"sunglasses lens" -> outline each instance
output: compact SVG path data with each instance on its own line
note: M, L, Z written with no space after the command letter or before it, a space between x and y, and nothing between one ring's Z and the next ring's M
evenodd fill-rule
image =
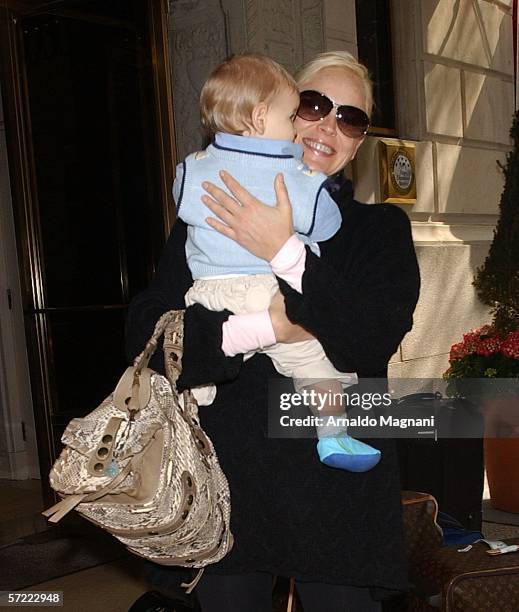
M301 118L308 121L316 121L327 116L334 106L329 99L316 91L308 90L300 93L300 105L296 114Z
M366 134L369 127L369 119L367 114L362 109L355 107L346 105L342 105L337 108L336 120L338 126L342 133L351 138L358 138ZM316 121L324 118L333 110L333 102L326 96L317 91L311 90L307 90L300 93L300 105L296 114L301 118L308 121Z
M369 127L369 119L367 115L363 110L356 107L343 105L337 109L337 123L341 131L346 135L353 138L357 138L365 134Z

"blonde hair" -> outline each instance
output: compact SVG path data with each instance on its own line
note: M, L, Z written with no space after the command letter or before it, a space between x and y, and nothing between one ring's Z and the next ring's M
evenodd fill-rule
M268 104L275 95L282 89L286 87L299 94L295 79L279 64L266 56L255 53L246 53L232 56L215 68L206 81L201 91L200 104L202 124L208 133L223 132L233 134L241 134L251 126L253 109L257 104L264 102Z
M358 77L362 82L364 88L366 103L366 112L370 117L373 106L373 83L371 79L367 68L356 59L353 55L346 51L332 51L319 54L312 60L300 68L296 76L296 80L300 89L319 72L328 69L342 69Z

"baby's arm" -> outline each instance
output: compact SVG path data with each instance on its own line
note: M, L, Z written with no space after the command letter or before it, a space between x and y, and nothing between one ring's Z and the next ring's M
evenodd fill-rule
M259 312L236 315L231 315L228 319L222 326L222 342L221 346L222 350L227 357L232 357L239 354L244 354L250 351L254 351L276 343L276 339L268 309Z

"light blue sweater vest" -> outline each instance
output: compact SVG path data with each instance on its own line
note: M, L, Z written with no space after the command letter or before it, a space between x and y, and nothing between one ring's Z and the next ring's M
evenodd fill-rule
M204 220L213 214L201 201L202 195L206 193L201 186L202 181L209 181L227 190L219 176L219 171L226 170L249 191L262 202L271 205L275 204L274 180L277 173L282 172L292 205L294 229L307 245L329 239L337 232L341 223L341 215L336 204L323 186L326 176L321 173L309 170L297 156L301 154L301 147L287 141L277 141L222 134L217 134L216 141L205 150L190 155L177 168L177 173L173 189L178 216L188 224L188 235L186 243L187 262L194 279L231 274L268 274L272 272L268 262L253 255L233 241L212 229Z

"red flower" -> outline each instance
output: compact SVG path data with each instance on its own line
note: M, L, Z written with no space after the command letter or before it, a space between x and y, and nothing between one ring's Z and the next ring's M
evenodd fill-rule
M469 355L474 354L485 356L489 356L499 352L501 348L501 341L495 329L489 325L485 325L480 328L469 332L463 335L463 341L452 346L450 354L450 361L461 359Z
M449 361L453 362L452 361L466 357L471 352L467 350L465 344L462 342L455 344L451 347Z
M501 340L497 337L481 337L479 341L475 346L475 351L478 355L487 356L494 354L499 352L501 348Z
M509 333L503 342L501 346L501 352L503 355L512 359L519 359L519 331L515 331Z

